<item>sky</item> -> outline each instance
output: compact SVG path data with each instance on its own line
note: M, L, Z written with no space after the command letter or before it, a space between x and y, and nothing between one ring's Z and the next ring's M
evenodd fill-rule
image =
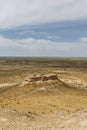
M0 56L24 56L49 57L87 57L87 0L0 0Z

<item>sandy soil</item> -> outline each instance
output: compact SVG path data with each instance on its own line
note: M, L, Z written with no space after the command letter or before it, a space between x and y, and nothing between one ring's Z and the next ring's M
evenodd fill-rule
M0 130L87 130L87 58L86 60L76 59L37 59L39 58L33 59L19 59L21 58L17 59L11 58L13 59L7 59L7 58L3 60L0 60ZM45 74L53 73L58 75L58 78L62 81L52 82L47 82L36 84L30 84L25 86L21 86L21 85L26 77L30 74L36 74L34 73Z
M65 111L61 111L57 113L57 112L53 114L53 113L49 115L36 115L32 113L26 113L22 114L15 111L10 110L6 109L0 109L0 130L87 130L87 111L85 110L79 110L73 113L74 112Z

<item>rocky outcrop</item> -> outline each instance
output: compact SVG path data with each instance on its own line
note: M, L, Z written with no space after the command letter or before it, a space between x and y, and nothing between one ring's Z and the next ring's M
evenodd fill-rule
M54 80L58 80L58 79L57 75L53 74L49 74L51 75L45 75L42 77L42 81Z
M58 78L56 74L50 74L46 75L34 74L35 75L30 75L26 77L24 82L22 83L24 84L31 83L40 82L51 81L58 80Z
M38 74L31 74L33 75L29 75L25 78L25 82L36 82L41 80L42 78L42 76Z

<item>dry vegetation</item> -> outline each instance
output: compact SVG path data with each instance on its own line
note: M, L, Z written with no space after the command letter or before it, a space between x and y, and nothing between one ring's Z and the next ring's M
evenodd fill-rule
M52 115L57 120L61 117L56 117L55 113L61 113L61 111L64 113L63 118L65 115L68 119L67 115L68 117L74 111L76 116L76 111L81 110L86 111L83 113L86 113L87 107L87 59L62 59L52 58L54 59L48 58L41 58L43 59L37 58L1 58L0 61L0 103L1 111L5 109L8 110L14 110L18 113L20 113L27 116L33 115L38 118L42 115L50 119ZM27 76L31 74L37 74L42 74L46 75L50 73L54 74L58 76L58 80L52 81L48 81L36 83L31 83L24 85L22 85L22 84ZM49 129L47 128L49 127L43 127L43 129L41 124L41 130ZM46 120L44 121L44 117L43 116L39 121L41 120L45 122L46 124ZM11 128L5 130L12 130L15 128L13 127L9 127ZM87 130L87 126L84 126L81 129L85 130L85 127L86 127ZM36 128L32 127L34 128L29 129L29 130L33 130ZM59 130L55 128L51 130ZM55 123L54 119L51 120ZM28 126L27 128L26 126L26 130L28 130ZM36 129L39 130L39 127ZM86 121L85 121L87 124L87 119ZM60 128L63 129L65 128Z

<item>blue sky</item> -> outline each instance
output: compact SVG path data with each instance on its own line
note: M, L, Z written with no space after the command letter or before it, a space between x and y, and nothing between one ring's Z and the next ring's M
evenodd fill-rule
M1 35L7 38L12 39L23 39L28 38L43 39L50 40L58 42L58 41L61 42L79 42L81 37L87 37L87 21L73 21L75 22L71 22L55 23L45 24L39 25L29 26L25 26L12 29L2 30L0 31L0 35Z
M0 1L0 56L51 56L55 56L80 57L87 57L87 10L86 12L87 5L87 1L85 0L76 0L78 1L72 0L21 0L2 0L4 1Z

